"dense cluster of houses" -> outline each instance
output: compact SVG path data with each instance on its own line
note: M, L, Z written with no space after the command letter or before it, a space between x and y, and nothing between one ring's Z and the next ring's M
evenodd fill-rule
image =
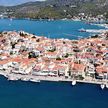
M101 15L94 16L91 14L87 15L84 13L80 13L76 16L73 16L72 20L79 21L79 20L82 21L87 21L87 22L92 24L93 23L98 23L105 22L107 20L104 15L100 14Z
M108 76L107 74L108 70L108 33L104 33L100 35L94 37L77 40L59 39L48 39L50 38L36 36L32 34L28 34L28 33L22 31L18 32L12 31L7 31L9 32L4 32L0 33L0 71L7 71L10 73L20 74L25 75L46 76L57 77L74 78L83 79L87 77L90 77L100 79L107 78Z

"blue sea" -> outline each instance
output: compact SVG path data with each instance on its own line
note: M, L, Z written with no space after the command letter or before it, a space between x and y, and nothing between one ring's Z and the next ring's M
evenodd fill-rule
M108 108L108 89L101 90L100 85L87 84L83 84L79 83L75 86L73 86L72 87L71 82L46 82L36 83L17 81L9 81L5 78L1 76L0 79L0 108Z
M108 89L101 90L100 85L86 84L77 83L77 85L72 87L71 82L47 82L35 83L19 81L9 81L5 78L2 76L0 76L0 108L108 108ZM67 20L69 21L59 21L61 20L48 22L49 21L39 21L19 20L15 20L11 21L8 19L1 19L0 22L0 31L9 30L17 30L15 31L23 30L27 32L36 34L42 36L40 35L46 36L50 38L63 38L74 39L78 39L78 36L87 37L92 34L86 33L82 33L78 32L78 29L82 28L89 29L101 29L102 27L95 26L86 24L87 23L82 22L78 22Z
M12 21L8 19L1 19L0 22L0 31L9 30L14 30L18 31L23 30L27 32L32 33L36 35L43 36L45 36L49 38L62 38L73 39L77 39L83 37L87 37L95 34L92 34L84 32L79 32L78 30L82 28L87 29L101 29L104 27L101 27L94 25L87 24L83 22L79 21L74 21L68 20L64 21L60 20L52 21L42 20L44 21L35 20L37 21L23 20L12 20Z

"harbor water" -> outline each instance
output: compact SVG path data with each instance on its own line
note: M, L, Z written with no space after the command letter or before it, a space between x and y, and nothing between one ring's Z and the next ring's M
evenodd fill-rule
M104 27L99 26L95 25L91 25L80 21L74 21L68 20L64 21L60 20L52 21L42 20L44 21L35 20L37 21L23 20L18 20L16 19L12 20L6 19L1 19L0 22L0 31L4 31L5 29L5 31L14 30L18 31L22 30L27 32L32 33L36 35L43 36L45 36L49 38L63 38L72 39L76 39L84 37L88 37L89 36L94 35L94 33L80 32L79 33L79 29L83 28L84 29L103 29Z
M100 85L87 84L83 84L79 83L77 85L73 86L72 87L71 82L48 82L34 83L30 82L14 81L9 81L5 78L1 76L0 79L0 108L39 108L107 108L108 106L108 90L106 89L102 90L100 87Z

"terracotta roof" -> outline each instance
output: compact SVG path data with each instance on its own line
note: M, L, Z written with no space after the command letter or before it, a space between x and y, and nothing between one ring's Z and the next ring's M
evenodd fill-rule
M7 60L3 60L1 61L0 59L0 65L3 65L8 63L11 62Z
M99 73L104 73L108 72L108 71L107 67L99 66L96 68L96 72Z
M71 69L74 70L81 71L85 71L83 70L87 67L85 65L76 63L73 62L71 65Z

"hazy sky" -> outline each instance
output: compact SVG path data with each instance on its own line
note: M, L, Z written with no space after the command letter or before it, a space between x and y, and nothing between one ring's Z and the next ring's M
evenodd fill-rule
M11 5L15 5L27 2L34 1L44 1L42 0L0 0L0 5L9 5L7 6Z

